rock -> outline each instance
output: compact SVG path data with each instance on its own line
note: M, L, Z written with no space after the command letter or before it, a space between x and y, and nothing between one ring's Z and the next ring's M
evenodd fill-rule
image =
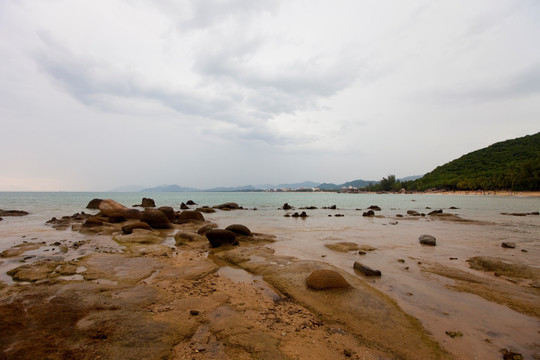
M215 224L207 224L198 229L197 232L199 235L203 235L207 232L215 228L217 228L217 225Z
M531 212L527 214L531 215L540 215L540 212L536 211L537 212Z
M189 200L185 203L188 205L197 205L194 201L190 200Z
M162 211L156 210L145 210L141 215L141 222L145 222L153 228L156 229L167 229L171 228L171 224L167 216Z
M3 220L0 216L0 221L2 221Z
M186 210L190 208L186 205L186 204L182 202L180 206L181 211L182 210Z
M155 202L153 199L149 198L144 198L143 196L141 203L142 204L136 205L132 205L135 207L145 207L143 208L152 207L156 207Z
M501 353L503 354L503 360L522 360L524 359L522 355L522 354L510 351L511 350L505 349L501 349L500 352Z
M453 210L460 209L454 206L452 206L448 208Z
M427 234L424 234L419 237L419 243L423 245L436 246L436 238L432 236Z
M404 216L401 214L397 214L396 217L401 218Z
M127 207L111 199L105 199L100 202L99 207L100 210L103 215L108 216L109 216L114 213L123 212L128 209Z
M421 216L421 214L414 210L407 210L407 214L413 216Z
M28 212L20 210L0 210L0 216L24 216L29 214Z
M225 229L233 232L236 234L248 236L253 236L253 235L249 228L244 225L238 224L232 224L225 228Z
M375 216L375 214L373 210L368 210L368 211L363 213L362 216L367 217L371 217Z
M368 207L368 209L376 211L381 211L381 208L379 206L375 205L370 205L372 206Z
M282 207L283 210L290 210L292 209L292 205L291 207L288 203L285 203Z
M104 225L103 221L94 217L90 217L84 222L82 226L88 228L102 226Z
M132 219L139 220L141 217L141 211L136 209L128 209L124 211L124 217L127 219Z
M205 235L211 244L212 248L216 248L227 244L238 245L238 241L236 239L236 234L232 231L220 229L213 229L206 232Z
M130 234L136 229L152 230L152 229L148 223L144 222L137 222L135 223L129 224L122 227L122 232L125 234Z
M314 210L318 208L315 206L308 206L306 207L301 207L300 209L310 210Z
M344 217L344 214L335 214L335 217Z
M118 223L126 221L126 219L124 215L124 212L115 212L111 214L110 214L108 218L108 222L111 223Z
M324 207L321 209L337 209L337 206L335 205L331 205L333 206Z
M173 222L174 221L176 216L173 208L169 206L161 206L163 207L159 207L157 210L161 211L166 215L169 220L169 221Z
M428 213L428 215L441 214L443 213L443 210L441 209L437 210L434 210Z
M236 203L232 202L228 202L223 204L213 206L213 208L219 209L222 210L230 210L243 209Z
M197 211L205 213L215 213L216 211L216 210L212 208L207 206L202 206L204 207L196 208L196 212Z
M200 212L196 211L189 210L185 210L178 214L177 213L176 219L176 223L180 224L189 222L193 221L197 222L198 221L205 221L204 217Z
M390 221L389 224L392 225L397 225L398 223L398 221Z
M461 337L463 337L463 334L459 331L446 331L445 333L452 338Z
M307 278L306 281L308 288L316 290L341 289L347 289L352 287L345 279L342 275L335 271L331 270L323 269L313 271Z
M191 242L200 240L204 240L204 237L198 234L193 232L183 231L178 231L174 236L177 245L179 245L185 242L186 241Z
M516 243L514 242L502 242L501 246L504 248L509 248L513 249L516 248Z
M101 202L103 199L101 199L95 198L91 200L86 207L88 209L99 209L99 206Z
M308 216L304 210L301 214L299 214L296 212L290 216L294 217L299 217L303 218L308 217Z
M379 270L375 270L356 261L353 266L353 268L361 273L366 276L381 276L381 271Z
M200 312L197 310L190 310L190 315L194 316L198 316Z

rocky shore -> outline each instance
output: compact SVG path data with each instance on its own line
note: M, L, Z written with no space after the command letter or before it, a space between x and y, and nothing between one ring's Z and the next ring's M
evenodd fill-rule
M25 241L1 253L0 261L21 262L8 273L14 283L0 285L0 351L5 359L66 358L89 359L371 359L447 359L456 358L425 329L419 321L402 310L394 300L370 284L365 268L375 272L359 262L355 269L362 272L358 277L322 261L303 260L290 256L277 255L274 249L275 236L261 233L240 223L231 223L221 229L204 216L211 211L190 210L185 203L182 211L177 211L170 207L157 207L147 198L141 202L142 209L129 208L110 200L93 199L88 207L99 212L93 215L84 212L49 220L47 224L61 231L73 231L84 235L86 240L74 242L68 239L50 244ZM473 258L470 262L472 268L491 273L498 279L526 279L525 297L522 283L494 282L434 262L418 264L420 271L455 280L454 288L473 293L540 319L539 269L501 261L495 258ZM329 250L339 253L357 252L361 256L376 249L372 247L349 242L335 242L326 246ZM242 210L235 202L200 208L222 211ZM435 239L422 234L418 246L430 239L428 246L435 246ZM463 223L465 219L443 216L442 220ZM425 214L407 215L413 220ZM79 256L82 248L87 250L84 256Z

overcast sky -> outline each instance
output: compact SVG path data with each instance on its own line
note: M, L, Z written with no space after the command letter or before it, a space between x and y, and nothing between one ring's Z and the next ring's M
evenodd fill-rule
M279 1L261 0L76 0L0 0L0 190L106 190L129 184L148 186L168 184L202 188L305 181L341 183L356 179L377 180L391 173L399 177L423 174L466 153L500 141L540 132L540 1L480 0Z

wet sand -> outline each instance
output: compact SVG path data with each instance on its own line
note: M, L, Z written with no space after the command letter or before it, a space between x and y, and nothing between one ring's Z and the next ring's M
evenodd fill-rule
M540 298L538 261L540 250L528 233L537 229L536 218L490 222L455 218L379 216L367 219L347 211L344 218L328 217L336 212L311 211L307 219L285 219L281 215L258 215L256 211L224 211L204 216L221 227L234 223L245 224L258 234L254 238L240 237L240 245L212 249L203 237L175 244L173 236L178 231L194 232L205 223L176 224L174 229L151 232L136 232L135 236L120 235L120 223L90 234L69 230L49 230L35 236L29 234L0 258L0 268L4 271L1 284L0 316L5 319L0 326L0 346L6 358L88 358L250 359L259 358L280 359L344 358L367 359L487 359L502 358L500 350L506 348L533 359L540 354ZM305 280L311 271L320 268L335 269L354 287L350 290L315 291L306 287ZM364 277L351 267L356 260L383 272L379 278ZM437 247L421 246L417 237L424 232L437 236ZM469 259L482 255L493 260L482 268L472 268ZM519 240L517 249L502 249L499 243L512 235ZM526 221L517 225L524 233L516 233L516 221Z

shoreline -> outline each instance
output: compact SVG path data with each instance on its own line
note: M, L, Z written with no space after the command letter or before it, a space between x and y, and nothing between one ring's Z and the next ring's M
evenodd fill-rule
M12 263L14 284L0 284L0 309L10 325L0 326L0 347L20 352L45 351L45 345L32 351L33 342L26 332L30 323L36 323L42 337L57 342L58 351L75 351L83 346L89 354L77 353L78 357L137 358L134 350L124 347L122 338L131 337L135 348L152 358L151 349L171 359L251 358L322 359L344 358L363 359L394 358L415 359L421 351L421 358L491 358L502 348L510 348L530 356L540 353L540 347L531 350L527 346L534 343L534 334L539 331L540 295L532 289L540 270L525 264L534 265L539 249L536 243L518 242L518 250L502 250L499 243L489 243L473 238L480 230L487 239L498 233L493 223L477 222L455 216L397 217L390 214L365 219L350 209L345 218L335 218L325 210L304 220L284 219L283 212L270 215L250 210L217 209L217 213L204 213L205 221L176 224L169 230L136 230L133 235L122 234L121 227L134 221L115 223L105 221L98 227L90 229L82 226L87 218L71 218L60 230L53 230L60 240L44 243L38 234L26 233L10 250L13 255L0 258L3 267ZM207 239L196 232L205 225L225 227L233 223L245 223L256 234L252 237L238 237L239 245L212 249ZM306 280L311 271L320 268L333 269L345 277L353 289L345 291L316 291L306 288ZM504 264L533 272L525 281L512 273L470 269L468 259L479 254L504 260ZM381 278L370 278L356 272L351 266L355 260L384 272ZM418 245L417 234L433 232L441 242L435 248ZM505 222L535 226L537 217L504 218ZM74 313L71 319L61 318L52 322L43 314ZM464 236L462 250L450 241ZM513 335L503 332L507 326L520 328ZM147 339L132 331L138 328L146 329ZM9 317L22 311L26 314L19 318ZM447 333L463 335L456 340ZM257 345L260 338L268 339L261 346ZM260 216L272 216L272 220L261 220ZM7 358L18 358L13 351ZM479 321L485 329L477 329Z

